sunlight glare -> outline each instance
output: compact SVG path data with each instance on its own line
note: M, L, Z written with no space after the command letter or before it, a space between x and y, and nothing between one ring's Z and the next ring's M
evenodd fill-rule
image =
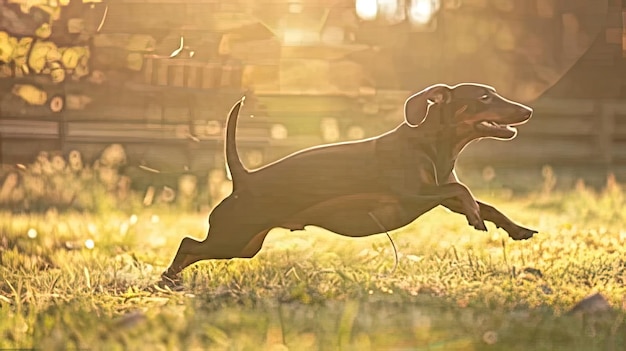
M149 241L152 247L162 247L166 245L167 243L167 241L165 237L159 236L153 236L155 237L151 237Z
M94 248L95 244L93 240L91 239L87 239L84 244L86 248L91 250L92 249Z
M286 127L284 125L280 124L274 124L271 128L270 134L272 138L278 140L282 140L286 139L288 135L288 131Z
M377 0L356 0L356 12L358 17L363 20L375 20L378 11Z
M405 256L408 260L415 262L420 262L423 258L424 257L410 254Z
M378 7L378 11L384 19L386 23L391 24L396 24L406 19L406 15L404 1L394 0L378 0L377 3Z
M120 226L120 235L124 236L128 233L129 227L129 223L127 222L123 222Z
M89 223L87 227L89 233L93 235L96 234L97 230L97 226L93 223Z
M137 223L138 222L138 218L137 215L134 214L130 216L129 221L131 225L133 225Z
M35 239L36 238L38 234L36 230L34 228L30 228L27 232L27 236L31 239Z
M408 13L410 21L416 24L426 24L430 22L433 16L437 10L436 4L431 0L411 0Z

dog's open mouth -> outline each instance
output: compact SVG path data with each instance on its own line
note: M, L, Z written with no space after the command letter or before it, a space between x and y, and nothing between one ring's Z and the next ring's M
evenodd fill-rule
M495 122L491 121L481 121L478 126L485 129L492 130L503 130L516 131L516 128L513 127L513 125L503 124L499 124Z
M524 124L525 121L502 124L492 121L488 121L484 120L475 124L474 128L484 136L489 137L503 139L510 139L514 138L517 134L517 128L514 127L521 124Z

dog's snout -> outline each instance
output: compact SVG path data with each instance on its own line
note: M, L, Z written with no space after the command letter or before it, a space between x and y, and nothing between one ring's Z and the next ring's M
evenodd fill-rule
M533 111L531 108L524 106L520 106L519 113L524 119L529 119L532 115Z

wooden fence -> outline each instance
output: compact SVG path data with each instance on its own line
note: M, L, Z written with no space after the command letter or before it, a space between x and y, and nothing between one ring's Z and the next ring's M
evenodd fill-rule
M614 172L620 181L626 179L626 100L595 100L543 98L529 104L534 108L533 118L525 125L519 127L518 137L512 141L484 140L471 144L459 159L459 168L468 173L479 172L486 167L492 167L497 170L533 171L537 175L542 166L547 165L573 173L572 177L591 178L604 178L608 172ZM130 161L138 164L148 158L148 166L162 167L181 171L185 168L206 173L207 168L223 166L214 159L221 157L223 148L223 133L212 135L200 135L196 141L190 140L190 123L149 124L142 122L71 121L4 118L0 119L0 153L3 163L28 162L41 150L60 150L67 153L70 149L77 149L84 153L86 159L94 158L109 143L123 143L127 148ZM244 153L251 150L263 152L263 163L270 162L294 151L323 142L319 136L289 136L284 140L270 139L269 125L240 130L238 136L239 144ZM390 128L400 122L401 115L396 113L392 119L386 122Z

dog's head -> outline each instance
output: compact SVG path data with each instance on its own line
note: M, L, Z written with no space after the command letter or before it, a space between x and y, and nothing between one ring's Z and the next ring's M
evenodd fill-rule
M457 135L462 135L471 139L488 137L507 140L515 137L517 132L515 127L528 121L533 113L531 108L509 100L497 94L494 88L486 85L471 83L463 83L455 86L450 86L443 84L434 85L408 98L405 103L405 122L412 127L417 127L429 119L434 118L431 125L439 124L448 127L454 126Z

